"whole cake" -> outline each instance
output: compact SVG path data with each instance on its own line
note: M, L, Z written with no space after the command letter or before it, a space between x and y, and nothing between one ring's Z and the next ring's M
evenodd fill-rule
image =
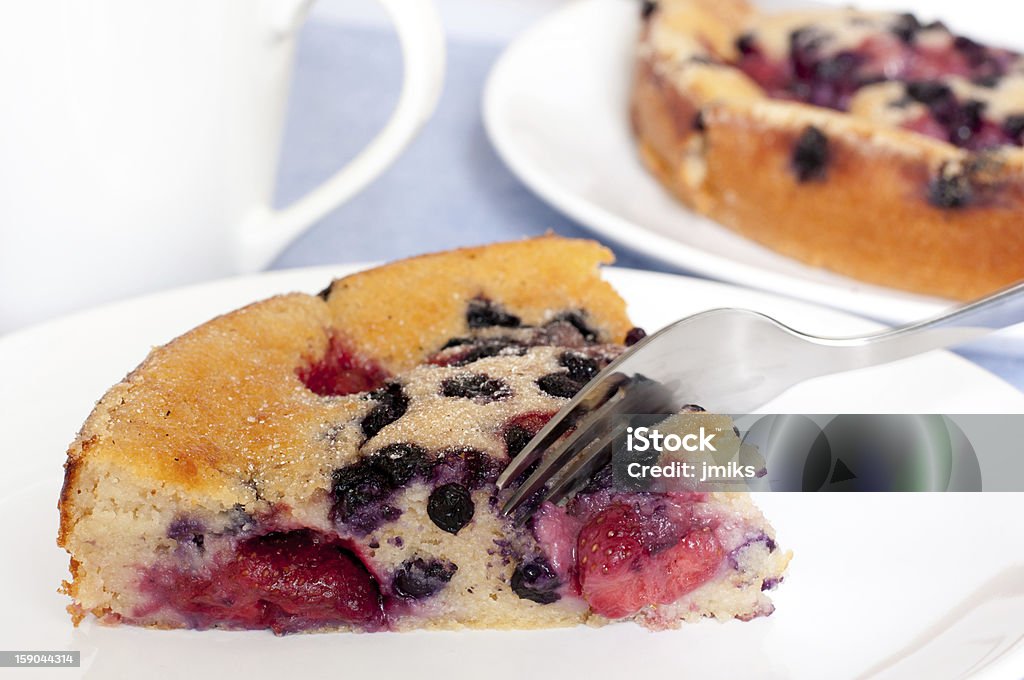
M653 629L703 617L750 619L773 611L766 593L779 582L790 555L776 546L774 533L745 494L619 492L604 469L563 507L545 504L522 526L502 516L495 480L508 462L575 392L640 334L627 320L624 303L597 271L611 254L597 243L545 237L408 259L337 280L319 295L291 294L266 300L217 318L152 351L143 363L101 399L68 452L58 543L71 554L71 579L64 584L75 623L90 613L104 622L160 627L270 629L277 633L341 629L366 631L464 627L525 628L633 619Z
M960 299L976 297L1024 278L1024 57L1009 50L991 47L953 33L940 22L923 23L910 14L859 11L847 8L767 14L741 0L661 0L645 4L631 100L632 120L644 162L655 175L689 207L750 238L791 257L872 283Z

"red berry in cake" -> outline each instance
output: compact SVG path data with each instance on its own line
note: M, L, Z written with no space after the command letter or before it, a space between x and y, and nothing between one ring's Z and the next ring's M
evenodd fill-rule
M150 598L149 608L167 608L176 612L190 627L200 629L219 627L250 629L270 628L277 634L350 624L365 630L378 630L384 627L383 603L376 580L345 541L307 529L284 532L274 532L242 541L228 560L212 564L208 573L186 567L168 568L154 567L144 573L140 587ZM135 615L145 615L145 607Z
M609 618L619 618L633 614L651 601L645 580L641 571L643 546L639 515L631 508L622 504L611 506L594 517L581 531L577 540L577 560L579 579L583 595L594 611Z
M429 518L442 530L455 535L472 520L475 509L471 495L468 489L462 484L453 482L437 487L429 496L427 509Z
M650 520L631 506L619 503L612 505L595 515L584 527L577 540L577 560L580 585L584 596L594 611L609 618L620 618L634 614L645 606L672 602L704 583L717 571L723 560L722 551L709 527L694 528L670 546L661 545L662 531L651 531Z
M336 338L332 336L324 356L319 360L297 370L298 376L308 389L321 396L339 396L363 392L375 389L382 385L388 377L387 372L373 362L362 358L352 353Z
M280 633L309 627L310 621L328 624L340 622L356 623L371 628L379 628L383 623L382 601L376 582L359 560L338 541L308 530L276 532L240 544L231 569L238 584L249 585L249 597L260 604L271 628Z

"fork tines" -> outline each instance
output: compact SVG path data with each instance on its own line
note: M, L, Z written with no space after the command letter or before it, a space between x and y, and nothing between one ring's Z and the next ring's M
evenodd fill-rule
M627 415L642 413L647 414L665 411L670 405L670 392L656 382L640 376L628 377L620 373L614 373L590 385L548 422L509 465L496 482L499 489L509 488L512 482L520 477L537 461L541 461L536 470L515 490L502 507L502 515L509 516L546 487L541 501L559 502L583 486L598 469L608 462L613 442L629 424ZM535 507L517 515L517 523L525 522Z

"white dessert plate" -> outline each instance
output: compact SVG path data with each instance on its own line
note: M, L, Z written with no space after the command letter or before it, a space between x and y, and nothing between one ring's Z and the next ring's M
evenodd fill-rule
M748 623L707 621L656 634L631 624L539 631L484 631L301 635L277 638L267 632L165 631L100 626L90 619L74 629L56 589L67 573L68 556L54 545L64 450L98 397L146 355L148 349L213 316L265 296L295 290L313 292L352 268L331 267L271 273L202 285L112 305L0 338L0 432L3 436L0 517L4 559L0 560L0 646L9 650L80 650L81 669L34 670L16 677L245 677L251 680L293 677L386 678L447 678L598 677L812 679L828 678L1019 678L1024 660L1024 523L1019 521L1024 494L763 494L757 499L777 529L780 543L796 553L785 581L775 593L776 614ZM957 356L937 352L892 365L807 382L786 394L770 407L780 412L1024 412L1024 394ZM766 312L795 327L821 333L848 334L872 329L872 323L827 309L722 284L661 274L610 268L606 277L623 293L636 322L652 330L683 314L720 306L742 306Z
M502 55L489 76L483 99L484 121L491 140L510 170L545 201L598 234L660 260L704 276L772 291L896 323L926 318L948 306L951 302L859 282L782 256L686 209L656 182L639 161L628 118L629 89L639 17L638 0L581 0L556 11L520 36ZM999 24L1001 13L960 10L979 20L966 23L976 28L982 14ZM761 0L758 4L768 10L794 5L800 0ZM1024 333L1023 329L1010 332L1018 340Z

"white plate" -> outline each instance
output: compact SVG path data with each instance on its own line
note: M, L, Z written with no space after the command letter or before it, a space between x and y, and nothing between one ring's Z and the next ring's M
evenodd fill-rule
M90 620L75 630L63 610L67 600L54 591L67 570L67 556L54 545L63 451L98 396L157 345L211 316L271 294L294 290L319 291L331 277L350 270L336 267L279 272L203 285L100 308L0 339L0 430L3 434L3 473L0 477L0 533L5 551L0 566L0 645L5 649L81 649L82 669L51 671L55 678L91 674L101 677L245 677L253 679L305 676L430 678L629 677L641 669L652 677L791 678L852 677L910 654L888 677L952 678L984 668L984 678L1019 678L1024 630L1024 523L1019 522L1021 494L762 495L759 501L776 527L782 543L796 552L786 583L776 592L777 614L748 624L706 622L655 635L633 625L526 632L473 632L274 637L262 632L157 631L99 626ZM896 364L812 381L792 390L773 406L780 411L839 412L1024 412L1024 396L994 376L949 353L934 353ZM796 327L814 332L851 333L872 329L871 323L836 312L717 283L613 268L607 275L629 302L633 319L652 330L680 314L718 306L742 305L769 313Z
M628 94L639 18L636 0L582 0L550 15L515 41L501 57L489 76L483 100L484 123L494 146L515 174L548 203L603 236L689 271L832 306L890 322L905 322L932 316L951 302L866 284L786 258L686 209L656 182L639 161L628 120ZM759 3L767 9L794 4L794 0L767 0Z

